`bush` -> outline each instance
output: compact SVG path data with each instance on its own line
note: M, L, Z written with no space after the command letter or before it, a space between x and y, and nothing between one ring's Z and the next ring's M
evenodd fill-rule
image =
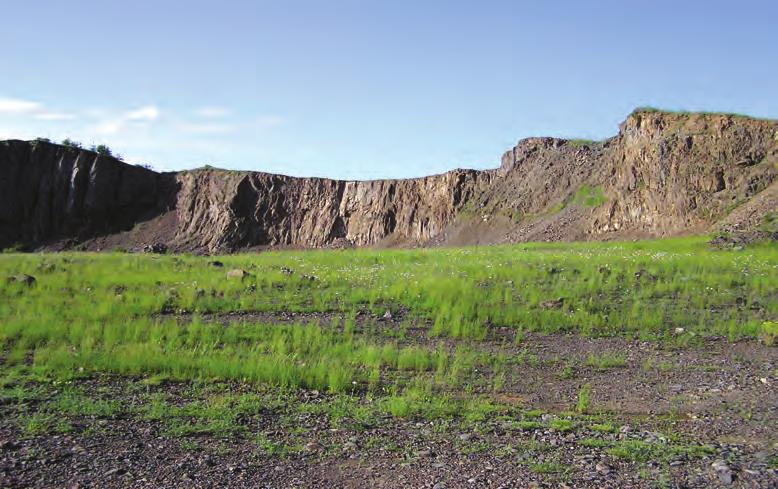
M95 152L100 155L109 157L113 156L113 152L112 151L108 146L104 144L99 144L101 145L93 145L90 149L90 150Z
M61 143L63 146L80 149L82 148L82 144L81 143L76 141L69 138L65 138Z

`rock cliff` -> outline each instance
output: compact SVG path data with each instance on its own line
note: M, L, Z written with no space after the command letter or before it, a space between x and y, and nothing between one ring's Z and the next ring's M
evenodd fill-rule
M263 246L297 247L454 245L543 240L601 239L662 236L727 229L754 229L775 218L778 197L778 121L722 114L671 113L645 109L630 113L615 137L598 142L542 138L527 138L503 155L500 167L492 171L458 170L423 178L399 180L347 181L211 169L158 173L84 150L37 141L0 142L0 248L10 247L62 249L77 246L88 249L135 248L158 241L177 251L224 252Z

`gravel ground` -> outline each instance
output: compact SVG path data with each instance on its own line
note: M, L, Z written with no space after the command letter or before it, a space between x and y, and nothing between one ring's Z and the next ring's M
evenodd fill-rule
M778 487L778 395L776 391L778 350L750 342L731 343L713 338L695 346L668 350L657 344L614 338L597 339L563 335L527 335L519 344L495 338L472 345L486 351L533 355L536 359L511 366L497 401L545 411L536 426L519 427L509 419L413 421L381 416L366 425L354 422L333 423L321 416L304 413L291 421L270 410L255 418L243 420L244 434L224 437L206 435L170 436L163 423L126 414L110 419L88 416L71 417L72 431L31 436L20 429L20 417L37 409L35 401L23 406L3 398L0 413L0 487L412 487L443 488L466 487ZM197 399L189 384L172 382L138 389L139 379L102 376L76 381L83 391L136 406L149 391L163 393L179 405ZM680 453L661 461L655 452L638 461L615 455L605 446L592 446L592 439L607 445L633 441L660 446L668 440L690 446L706 445L706 451L696 456ZM589 423L576 421L576 428L568 431L548 427L554 420L566 417L584 383L591 386L593 409L614 423L612 432L593 431ZM260 449L254 437L246 435L260 433L278 445L294 445L301 448L281 455ZM616 352L625 359L622 366L602 369L586 363L589 357ZM322 393L299 391L298 402L315 403L328 399ZM235 384L229 387L233 392L250 391L253 387ZM561 365L573 365L566 375L559 374Z

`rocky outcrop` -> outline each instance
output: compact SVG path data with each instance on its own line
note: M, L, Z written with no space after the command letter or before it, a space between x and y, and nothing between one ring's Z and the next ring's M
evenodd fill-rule
M614 138L599 142L528 138L504 154L499 169L483 171L458 170L423 178L399 180L345 181L210 169L161 174L88 151L42 142L8 141L0 143L0 248L16 245L31 249L81 246L89 249L138 248L157 241L176 251L226 252L255 247L397 246L472 244L541 240L603 239L705 232L718 228L750 229L778 211L775 207L778 178L778 121L714 114L683 114L638 109L627 118Z
M362 181L344 181L316 178L300 178L252 172L231 172L220 170L200 170L180 173L177 177L180 186L177 209L179 227L174 240L187 246L211 250L232 249L261 245L319 247L338 243L357 246L373 245L390 238L404 244L422 244L438 234L449 224L463 204L471 197L478 184L487 181L489 173L466 170L458 170L439 175L417 179Z
M597 212L591 230L594 235L627 229L654 235L668 235L691 231L705 231L712 224L724 218L730 212L768 188L778 176L778 124L774 121L765 121L727 115L671 114L653 111L632 113L622 125L620 132L613 142L608 164L611 169L603 184L610 196L609 203Z
M6 141L0 143L0 248L19 245L33 248L62 242L73 243L131 228L138 222L151 219L175 205L175 180L171 174L160 174L143 168L125 164L113 158L98 155L94 152L42 142Z

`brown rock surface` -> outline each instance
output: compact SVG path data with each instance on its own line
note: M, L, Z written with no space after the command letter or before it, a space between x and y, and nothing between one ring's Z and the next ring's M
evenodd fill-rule
M693 114L638 110L629 115L616 136L600 143L547 138L527 138L503 155L501 167L492 171L458 170L423 178L399 180L345 181L210 169L161 174L88 151L42 142L8 141L0 143L0 248L19 245L28 249L82 247L89 249L140 248L151 243L165 243L172 251L226 252L255 247L399 246L480 244L537 240L561 240L667 236L724 229L750 230L776 211L778 172L778 121L719 114ZM598 198L581 203L581 189L588 189Z

